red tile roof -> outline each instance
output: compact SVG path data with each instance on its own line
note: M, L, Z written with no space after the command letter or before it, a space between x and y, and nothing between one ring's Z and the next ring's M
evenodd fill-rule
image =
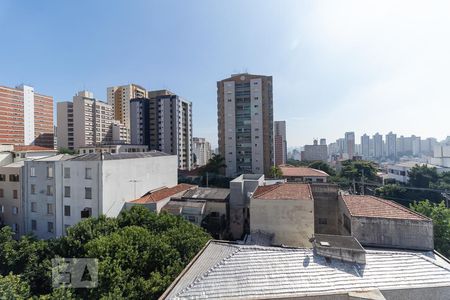
M280 166L283 176L290 177L329 177L329 175L325 172L321 170L305 167L282 166L281 166Z
M32 145L14 145L14 151L56 151L55 149L44 147Z
M140 198L130 201L132 203L144 204L157 202L185 191L198 187L196 185L192 185L182 183L170 188L164 187L160 189L148 192L148 193Z
M385 218L392 219L424 220L430 220L430 219L415 212L410 210L403 206L392 201L387 200L372 196L354 195L342 195L342 198L349 211L352 216L359 217Z
M253 195L253 199L272 200L312 200L312 195L310 187L308 184L296 183L282 183L284 184L279 184L263 186L259 186Z

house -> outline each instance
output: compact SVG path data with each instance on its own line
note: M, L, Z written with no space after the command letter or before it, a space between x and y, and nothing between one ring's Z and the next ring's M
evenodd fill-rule
M253 194L250 201L250 233L254 234L259 232L273 235L273 239L272 243L276 245L282 245L307 247L311 245L309 239L314 235L314 201L309 184L297 183L285 183L266 186L259 186Z
M434 250L433 231L433 225L432 220L403 206L391 201L372 196L352 195L345 195L339 195L339 206L338 223L339 233L343 235L351 235L358 239L363 246L371 246L406 249Z
M329 177L329 175L325 172L320 170L307 167L297 167L286 165L282 165L284 166L280 166L283 178L287 179L288 182L305 182L322 183L326 183Z
M392 179L397 181L398 182L402 183L406 183L409 181L409 177L408 172L410 172L413 167L418 166L426 166L430 168L436 168L437 172L440 173L450 170L449 168L445 168L438 166L417 162L411 161L407 161L409 162L404 162L393 164L391 164L387 165L387 175L383 177L386 179Z
M189 201L183 200L170 200L162 209L162 211L178 216L180 216L192 223L201 226L203 218L205 217L205 213L206 201L204 200Z
M450 262L434 251L421 251L363 248L355 241L348 237L341 239L334 237L320 236L315 238L314 245L316 249L273 246L262 246L212 240L200 251L159 299L323 299L327 300L342 299L409 299L413 300L432 299L450 299Z

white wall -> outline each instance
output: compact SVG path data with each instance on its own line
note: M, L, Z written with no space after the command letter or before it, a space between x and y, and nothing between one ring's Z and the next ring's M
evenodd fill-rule
M261 77L256 79L250 79L250 86L251 120L252 162L252 172L256 174L264 173L264 147L263 138L264 136L262 102L262 81Z
M27 86L23 85L19 88L23 90L24 102L24 144L29 145L33 143L35 139L35 131L34 108L34 88Z
M226 170L226 176L231 177L235 175L236 171L236 132L235 109L235 81L228 81L223 83L224 85L224 115L223 119L225 124L224 128L225 148L225 164L227 165Z

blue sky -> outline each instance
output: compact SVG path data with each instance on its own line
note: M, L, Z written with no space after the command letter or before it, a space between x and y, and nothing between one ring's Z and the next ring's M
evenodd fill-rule
M302 145L317 137L326 137L330 142L343 135L345 131L356 131L356 135L395 132L406 135L435 136L440 139L450 134L450 33L449 2L443 1L285 1L79 1L26 1L0 0L0 85L13 86L23 83L32 84L37 92L54 96L56 101L69 100L79 90L86 89L94 92L97 98L105 100L107 86L136 83L150 89L167 88L192 101L194 106L194 135L207 137L215 146L217 141L216 81L227 77L232 73L245 71L274 76L274 119L287 121L289 145Z

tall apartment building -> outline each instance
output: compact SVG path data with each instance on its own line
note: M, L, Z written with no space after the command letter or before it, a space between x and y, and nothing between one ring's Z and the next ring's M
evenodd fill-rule
M148 145L150 150L157 150L166 153L178 156L180 169L190 170L193 165L192 157L193 153L192 144L192 103L167 90L148 91L148 98L143 98L133 99L130 103L130 110L132 118L130 122L131 140L133 144L141 144Z
M273 141L273 102L272 77L268 76L254 75L245 73L234 75L217 83L218 125L218 133L219 153L225 158L226 170L226 176L232 177L238 174L248 173L263 174L261 173L269 174L271 168L274 164Z
M377 133L373 135L374 153L374 157L376 158L380 158L384 156L383 153L384 153L383 146L383 139L382 135L377 132Z
M84 91L79 91L73 98L73 102L60 102L57 104L58 140L57 144L59 148L77 149L83 147L103 144L120 143L129 143L129 130L122 124L114 119L113 108L109 105L96 99L92 92Z
M0 86L0 144L31 145L35 145L52 148L54 143L53 138L53 97L42 95L34 92L34 88L26 85L22 85L14 88Z
M397 156L397 135L391 132L386 135L386 155L387 157L396 158Z
M209 142L204 138L193 137L193 154L195 155L196 159L195 165L199 166L203 166L207 164L210 159L212 155L211 146Z
M129 85L115 86L107 88L107 103L112 106L113 114L115 119L123 124L128 128L130 128L130 100L136 98L143 98L147 97L147 91L142 87L138 85L134 84L127 84Z
M313 140L313 145L306 145L305 144L304 149L301 153L301 160L304 161L327 161L328 157L328 148L326 144L324 145L319 145L317 140Z
M287 156L287 152L286 129L286 121L275 121L274 124L274 149L275 161L275 165L281 165L286 164Z
M353 132L346 132L345 135L345 143L344 145L345 149L345 153L347 153L349 159L352 159L355 154L355 133Z
M370 138L367 134L363 134L365 135L361 136L361 153L364 158L366 158L370 157Z
M175 156L154 151L142 153L121 153L115 154L105 153L101 154L95 153L76 156L66 155L59 155L32 161L25 161L23 180L23 191L25 222L25 233L32 232L39 238L45 239L58 237L64 235L67 228L88 217L97 217L103 214L109 217L116 217L124 207L126 201L138 198L151 190L165 186L173 186L177 184L177 160Z

